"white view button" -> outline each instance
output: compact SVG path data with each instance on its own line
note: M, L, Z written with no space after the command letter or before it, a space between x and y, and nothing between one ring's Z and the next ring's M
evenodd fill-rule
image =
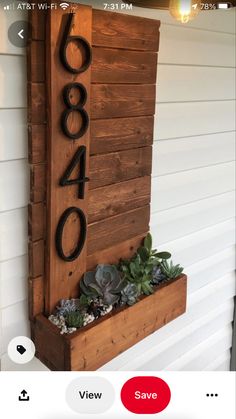
M74 379L67 388L66 393L66 399L67 403L71 409L78 413L89 414L100 414L106 411L111 408L114 402L115 398L115 392L113 387L109 381L102 377L82 377Z

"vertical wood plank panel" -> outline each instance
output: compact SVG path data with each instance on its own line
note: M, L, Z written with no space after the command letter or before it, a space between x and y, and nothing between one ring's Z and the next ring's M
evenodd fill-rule
M60 47L68 20L70 9L65 12L61 9L48 13L47 32L47 84L49 116L47 145L48 161L47 206L46 281L46 312L51 312L61 298L69 298L78 295L78 283L86 268L86 243L77 259L67 263L58 256L55 245L55 235L60 218L66 209L70 207L77 207L83 210L85 216L87 212L87 198L88 184L85 188L85 199L78 199L78 185L60 186L59 181L79 147L85 145L87 152L87 176L88 174L88 165L90 134L90 129L78 140L70 140L62 131L60 123L62 114L66 107L63 101L63 89L69 83L75 82L83 84L87 91L87 99L84 109L90 114L90 84L91 72L90 67L84 72L76 75L68 71L63 65L60 59ZM74 15L72 29L70 35L82 36L91 44L92 24L92 8L79 5ZM80 227L77 217L73 216L69 217L64 230L63 239L63 246L65 254L71 254L77 243L80 232ZM67 50L67 59L70 65L77 68L81 66L84 58L77 43L71 42ZM78 130L78 112L71 118L67 120L71 132ZM78 102L78 97L70 99Z
M29 310L29 316L30 320L34 320L36 315L44 311L44 294L45 272L45 214L46 182L46 155L45 151L46 137L45 122L46 124L46 98L45 81L46 75L45 52L45 14L43 11L31 10L29 14L30 31L27 52L27 68L28 90L28 158L30 165L30 203L28 207L29 261L29 280L28 284Z

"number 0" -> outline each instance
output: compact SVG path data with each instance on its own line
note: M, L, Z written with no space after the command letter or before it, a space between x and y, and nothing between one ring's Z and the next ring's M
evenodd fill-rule
M84 246L84 245L86 238L86 234L87 228L85 215L81 209L76 207L71 207L67 209L66 209L62 215L59 221L56 232L56 246L57 252L60 258L67 262L70 262L75 260L80 254ZM64 227L68 218L72 213L77 213L79 217L81 226L80 235L78 239L77 245L75 249L70 255L66 256L63 250L62 238L63 234Z

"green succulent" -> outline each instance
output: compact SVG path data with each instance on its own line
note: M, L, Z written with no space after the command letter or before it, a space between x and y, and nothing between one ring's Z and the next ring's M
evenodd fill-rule
M161 266L162 273L168 278L173 279L178 277L183 271L183 266L182 268L179 264L175 266L171 260L169 264L168 261L165 260L164 262L163 260L160 266Z
M84 317L80 312L76 311L70 311L72 312L68 312L65 318L67 326L70 327L79 328L83 326L84 322Z
M161 262L162 260L166 260L170 258L171 254L167 251L159 252L158 253L156 249L152 249L152 236L149 232L144 240L144 245L138 248L137 252L140 256L143 261L145 262L149 261L149 262L153 261L153 264L157 264Z
M138 299L139 293L138 289L135 283L128 283L121 293L121 302L124 304L132 305L136 303Z
M69 313L77 311L84 312L86 311L90 303L90 299L86 296L83 294L79 297L81 298L71 299L63 299L60 301L60 305L56 307L56 314L60 315L65 316Z
M150 233L148 233L144 240L144 245L138 248L137 252L131 260L120 260L119 268L123 274L126 281L136 284L139 294L143 294L150 295L153 291L152 283L153 281L153 273L154 267L160 265L162 261L170 258L171 254L168 252L157 252L157 250L152 250L152 237Z
M91 302L91 298L82 293L80 296L79 301L79 310L83 312L83 311L87 311L88 308Z
M103 303L107 305L111 305L115 304L119 300L121 292L124 288L126 284L117 269L115 265L101 265L103 264L97 266L96 271L91 271L86 273L80 283L80 287L82 292L87 296L93 299L99 297L100 297Z
M151 285L152 273L153 265L143 261L138 253L130 260L120 262L119 268L123 274L124 278L127 282L132 283L136 285L138 291L138 295L143 294L141 293L148 295L152 293L153 289Z
M69 313L72 312L76 311L79 307L79 299L64 299L60 300L60 305L56 307L56 312L58 315L65 316Z

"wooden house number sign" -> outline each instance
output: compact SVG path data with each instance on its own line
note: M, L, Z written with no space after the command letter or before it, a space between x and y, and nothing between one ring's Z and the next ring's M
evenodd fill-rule
M96 327L87 326L71 336L63 336L47 318L61 299L77 297L79 292L79 282L85 272L92 269L99 263L117 263L120 258L128 258L132 256L149 230L153 131L156 96L156 76L160 21L93 9L89 6L71 4L70 8L43 12L35 9L30 15L32 31L28 49L28 110L30 179L31 185L29 212L29 310L33 337L39 358L52 369L67 369L82 370L95 369L155 330L164 322L178 315L185 310L184 287L181 303L170 315L147 328L145 324L142 331L136 332L141 302L132 308L99 324L101 329L96 334ZM120 344L110 337L108 330L119 329L120 322L127 327L127 339L124 340L125 330L120 334ZM156 307L155 296L149 296L144 309L152 320L151 306ZM173 287L173 302L178 297ZM104 347L104 354L100 352L99 345ZM99 342L102 338L107 341Z
M78 296L78 283L85 271L95 267L97 263L114 263L121 257L128 257L136 250L149 228L150 181L153 134L153 116L155 112L155 89L159 32L159 22L126 15L95 10L91 6L73 5L64 11L60 8L45 13L32 11L31 18L32 35L28 51L28 102L29 142L31 170L31 202L29 210L30 242L29 248L30 262L30 297L32 317L38 312L51 313L60 299Z

